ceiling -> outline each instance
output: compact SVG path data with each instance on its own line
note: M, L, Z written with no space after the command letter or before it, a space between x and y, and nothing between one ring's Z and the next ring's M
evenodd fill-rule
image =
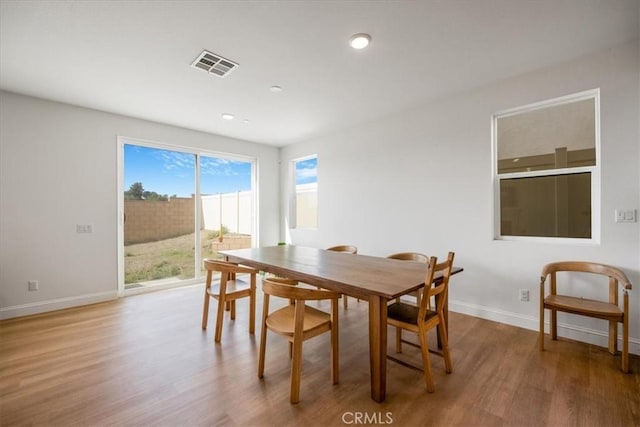
M454 94L638 38L640 11L639 0L539 0L301 1L0 1L0 89L241 139L278 146L298 142L397 112L412 109L447 95ZM190 66L204 48L240 64L224 79ZM353 50L347 43L350 36L363 31L373 36L370 46L362 51ZM221 114L234 113L235 120L223 120ZM274 94L268 89L275 84L284 90Z

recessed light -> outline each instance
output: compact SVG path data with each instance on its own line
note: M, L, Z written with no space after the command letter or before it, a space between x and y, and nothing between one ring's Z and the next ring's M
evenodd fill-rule
M275 93L282 92L282 87L275 85L270 87L270 91Z
M222 116L222 118L226 120L230 120L234 119L234 115L230 113L223 113Z
M349 43L352 48L360 50L368 46L371 40L371 36L369 34L363 33L359 33L354 35L350 38Z

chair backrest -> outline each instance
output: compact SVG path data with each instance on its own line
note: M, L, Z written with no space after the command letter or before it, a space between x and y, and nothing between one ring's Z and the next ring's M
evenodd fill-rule
M221 284L225 284L227 280L235 280L235 273L246 273L254 275L259 272L254 268L234 263L221 260L207 259L203 260L204 267L207 272L206 281L206 286L210 288L213 272L219 272L220 276Z
M356 246L348 245L337 245L339 246L335 246L327 248L327 250L331 251L340 252L344 252L352 254L357 254L358 250Z
M575 261L563 261L546 264L541 272L541 283L543 284L548 276L550 276L550 293L556 296L557 290L556 272L577 272L590 273L609 277L609 302L616 304L618 303L618 299L617 288L619 283L625 291L632 289L632 285L624 272L617 268L607 265L593 262Z
M262 280L263 292L266 295L270 295L288 299L292 301L320 300L327 299L333 299L337 300L342 294L333 291L316 289L297 287L298 282L290 279L282 278L266 278Z
M403 252L401 253L397 253L387 256L387 258L392 259L421 262L426 263L430 262L429 261L429 257L421 253L413 252Z
M226 272L230 273L235 272L238 265L236 264L221 260L206 259L203 261L205 270L210 271L222 272Z
M425 319L425 312L430 309L430 303L432 296L440 300L436 304L438 312L441 313L445 305L444 303L448 294L448 285L452 270L455 253L450 251L446 261L437 264L437 257L432 257L429 259L428 268L425 278L425 283L419 308L418 319ZM441 273L441 277L437 286L433 283L437 273Z

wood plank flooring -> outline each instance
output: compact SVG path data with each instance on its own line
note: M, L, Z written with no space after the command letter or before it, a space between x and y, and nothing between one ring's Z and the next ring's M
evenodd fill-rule
M202 285L123 298L113 302L0 322L0 425L97 426L335 426L367 424L475 426L640 426L640 357L630 356L631 375L620 372L620 356L613 357L602 348L570 341L546 342L546 352L538 352L535 332L454 313L450 314L450 338L454 373L445 375L442 359L432 355L436 392L427 394L421 373L388 361L387 400L381 405L370 400L367 303L352 301L347 311L340 309L340 385L331 385L329 333L305 342L300 404L289 404L289 363L287 342L276 335L269 335L264 381L257 378L257 358L260 328L258 323L255 336L248 335L248 301L239 301L237 319L232 322L226 315L221 345L213 344L214 317L207 331L201 330ZM419 363L419 351L407 345L403 355L413 363ZM394 352L394 330L389 329L389 354ZM259 292L257 315L260 319L262 298ZM435 343L435 333L429 338Z

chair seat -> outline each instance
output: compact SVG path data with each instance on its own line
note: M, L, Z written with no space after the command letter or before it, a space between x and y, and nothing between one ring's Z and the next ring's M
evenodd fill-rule
M250 283L238 279L236 280L228 280L226 286L226 299L230 300L238 298L245 296L248 296L251 290L251 286ZM219 296L220 292L220 283L211 284L211 288L207 290L207 293L212 296L215 297Z
M611 303L581 298L562 295L549 295L544 300L544 304L546 308L553 309L576 314L586 315L608 319L623 319L623 311L616 305Z
M418 318L419 307L413 305L400 302L401 303L395 302L387 307L387 315L388 319L410 324L417 324L417 316ZM427 310L425 314L425 320L437 316L436 312L431 310Z
M269 329L282 335L288 335L293 336L294 330L295 305L289 305L269 314L266 322ZM309 306L305 305L303 332L307 334L314 330L321 331L330 330L331 319L329 314Z

